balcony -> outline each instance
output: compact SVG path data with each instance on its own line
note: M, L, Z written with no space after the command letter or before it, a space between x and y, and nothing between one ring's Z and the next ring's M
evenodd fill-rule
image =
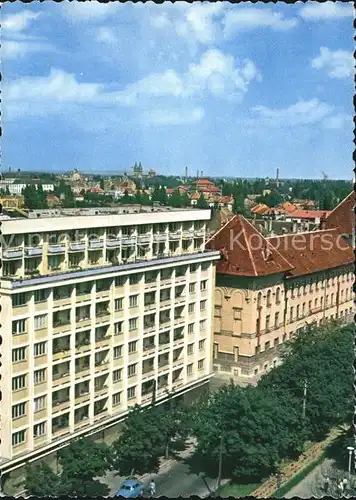
M132 235L123 235L121 240L122 246L131 246L136 245L136 237Z
M53 380L52 385L53 383L53 387L60 385L66 384L66 383L70 382L71 376L70 377L70 372L62 372L60 373L54 374L52 378Z
M174 324L182 324L180 323L185 322L185 317L183 316L175 316L174 319Z
M108 360L96 361L95 362L95 371L98 372L103 371L109 368L109 360L107 359Z
M70 318L65 319L55 320L54 319L53 326L53 334L59 334L57 333L67 332L71 330L71 325Z
M168 358L163 361L159 361L158 364L158 371L159 373L166 370L170 368L169 361L169 359Z
M60 360L65 358L70 357L71 353L70 348L69 346L64 346L62 349L61 347L53 349L53 354L52 358L54 362L55 361Z
M147 311L152 310L156 308L156 303L155 301L151 301L144 304L144 310Z
M42 246L38 247L26 247L25 250L25 256L29 257L36 256L41 256L42 254Z
M65 253L66 247L64 243L63 244L51 245L48 246L48 253L51 254L56 254Z
M79 341L76 344L76 354L78 354L86 352L91 350L90 338Z
M83 391L82 391L75 395L75 403L78 405L86 402L90 400L90 392L87 390Z
M99 397L104 395L106 394L108 390L108 386L106 385L101 385L99 386L95 386L95 397Z
M79 328L87 327L91 326L92 319L89 317L76 317L76 327Z
M166 318L160 318L159 327L160 330L164 329L170 326L171 320L169 317L164 317Z
M147 357L155 353L156 349L156 347L154 343L150 343L150 344L143 345L143 357Z
M162 242L166 241L167 237L167 233L157 233L153 235L153 241L156 242Z
M184 230L182 233L183 240L184 239L193 239L194 235L194 231L190 230L191 231L187 230Z
M85 251L86 245L84 241L80 242L75 242L69 243L69 246L68 251L71 252L83 252Z
M175 299L175 304L178 304L186 301L186 296L183 294L176 296ZM191 298L191 295L190 296Z
M90 365L81 365L83 366L77 365L75 369L75 378L83 378L90 375L91 370L90 369Z
M205 234L205 230L203 229L198 229L194 231L194 237L203 237Z
M106 242L106 247L109 248L119 248L121 243L119 239L107 239Z
M183 377L180 377L172 381L172 386L175 388L179 387L183 385L184 381Z
M97 239L98 240L93 240L89 241L89 250L94 250L103 248L104 244L105 243L101 240Z
M139 234L137 240L138 244L142 244L149 243L151 240L151 234L149 233L145 233L147 234Z
M170 231L169 234L169 239L175 241L173 240L178 240L180 239L182 234L180 230L178 231Z
M23 251L22 247L18 247L16 248L10 248L6 250L3 251L3 259L19 259L23 257Z
M111 315L109 311L99 311L97 312L96 313L96 324L105 323L105 322L109 322L111 318Z
M110 344L111 335L105 335L107 336L97 337L95 340L95 345L96 349L99 349L104 348L109 346Z
M63 411L69 408L70 408L70 402L69 398L65 400L57 400L55 398L52 402L52 414Z

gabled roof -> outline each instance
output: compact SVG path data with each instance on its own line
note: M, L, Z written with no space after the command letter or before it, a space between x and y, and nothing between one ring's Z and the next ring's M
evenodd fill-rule
M330 211L320 210L296 210L293 212L289 213L289 217L294 218L307 219L324 218L328 216L331 212Z
M296 210L297 207L293 204L287 201L279 205L280 208L288 212L292 212Z
M329 229L334 228L338 230L339 234L349 235L353 234L353 232L355 225L355 191L352 191L345 199L341 201L337 207L327 216L325 223L325 228Z
M204 192L210 193L219 192L221 191L221 189L215 186L207 186L209 187L204 187L199 189L199 191Z
M234 200L232 196L222 196L219 201L221 203L233 203Z
M257 229L242 216L237 215L228 221L206 244L207 248L222 251L223 259L218 262L216 267L217 273L238 276L255 277L269 275L288 271L293 269L293 265L284 257L259 233Z
M305 275L349 264L354 262L354 255L352 247L340 236L337 230L331 229L299 233L295 233L267 238L270 243L287 259L293 263L294 268L287 273L293 277Z
M207 179L197 179L195 182L195 183L200 185L204 185L208 186L213 185L213 182Z

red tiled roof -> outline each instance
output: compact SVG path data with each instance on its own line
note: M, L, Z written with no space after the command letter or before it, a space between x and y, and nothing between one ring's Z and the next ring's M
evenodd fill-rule
M261 214L267 211L270 208L266 205L262 204L259 204L257 205L251 209L251 212L258 214Z
M231 196L222 196L219 201L221 202L219 203L233 203L234 200L233 199Z
M211 193L216 192L220 192L221 190L220 188L213 186L211 187L204 187L198 190L201 192Z
M356 199L354 190L327 216L325 223L325 228L334 228L338 230L339 234L350 235L352 234L355 226L355 211L354 213L355 203Z
M236 216L231 219L208 241L206 246L211 249L220 250L224 258L218 262L216 267L217 273L239 276L255 277L284 272L292 269L293 267L286 258L281 255L257 230L257 229L242 216Z
M302 219L302 218L306 219L321 218L326 217L331 213L330 211L316 210L297 210L293 212L288 215L293 218L298 218Z
M174 190L175 189L169 188L167 188L166 191L167 194L172 194Z
M213 182L207 179L199 179L195 181L195 183L200 185L204 185L208 186L209 185L213 185Z
M296 210L297 207L291 203L289 202L285 202L280 205L280 208L288 212L292 212Z
M338 234L337 230L330 229L326 230L306 232L302 233L295 233L267 238L270 244L279 251L280 254L293 263L294 269L290 270L288 274L294 277L305 275L349 264L354 262L354 256L352 247Z

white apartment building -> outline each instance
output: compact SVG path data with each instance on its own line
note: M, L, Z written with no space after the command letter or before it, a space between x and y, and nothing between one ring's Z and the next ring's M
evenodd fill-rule
M122 207L111 211L98 209L36 212L30 218L3 220L1 226L1 251L0 287L2 354L0 415L1 419L0 470L5 473L52 452L68 443L70 439L102 431L123 420L134 404L148 405L153 399L158 403L194 390L208 383L212 373L212 309L215 269L214 262L219 259L219 252L205 249L206 223L210 218L210 210Z
M11 183L6 180L0 181L0 189L4 189L9 188L10 194L15 195L21 195L24 188L29 184L34 184L36 188L41 184L44 191L47 192L52 192L54 189L54 183L45 183L33 181L30 180L27 182L14 179Z

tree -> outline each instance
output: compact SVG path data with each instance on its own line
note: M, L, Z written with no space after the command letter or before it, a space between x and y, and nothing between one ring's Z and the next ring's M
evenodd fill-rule
M105 190L105 188L104 179L102 178L101 177L100 182L99 186L100 184L100 189Z
M5 195L7 196L11 195L9 188L9 186L6 186Z
M203 195L203 193L201 193L196 205L197 208L201 209L205 209L209 208L208 204L206 200Z
M177 207L177 208L182 206L182 199L180 194L178 190L174 190L170 198L169 199L169 204L173 207Z
M196 453L197 458L209 473L217 472L220 452L223 453L222 465L223 475L237 479L242 482L260 480L277 470L280 460L288 455L292 456L301 449L303 440L299 432L300 426L300 418L286 396L282 402L274 395L273 391L263 391L251 386L244 388L231 384L222 388L211 396L202 407L195 420L196 424L195 431L198 442Z
M97 443L87 439L80 439L73 442L66 448L59 450L59 460L62 470L60 477L60 495L82 496L87 495L95 496L100 495L107 495L110 489L104 484L94 478L102 476L111 468L111 459L109 447L103 443Z
M40 209L47 209L48 207L47 196L43 189L43 188L42 184L39 184L37 188L38 205Z
M122 198L121 199L121 203L126 204L132 203L132 199L129 195L127 188L124 192L124 194Z
M244 197L242 193L236 193L234 195L234 199L233 208L232 210L234 214L239 215L245 215L246 212L244 202Z
M38 465L27 465L26 469L26 473L24 485L27 493L30 496L57 496L59 493L59 478L53 471L47 463L42 462Z
M133 468L136 474L143 474L148 472L157 471L159 466L159 458L161 454L163 440L160 425L156 418L152 408L142 410L139 406L136 406L129 414L126 420L124 429L118 440L112 444L112 449L114 465L121 475L128 475Z

